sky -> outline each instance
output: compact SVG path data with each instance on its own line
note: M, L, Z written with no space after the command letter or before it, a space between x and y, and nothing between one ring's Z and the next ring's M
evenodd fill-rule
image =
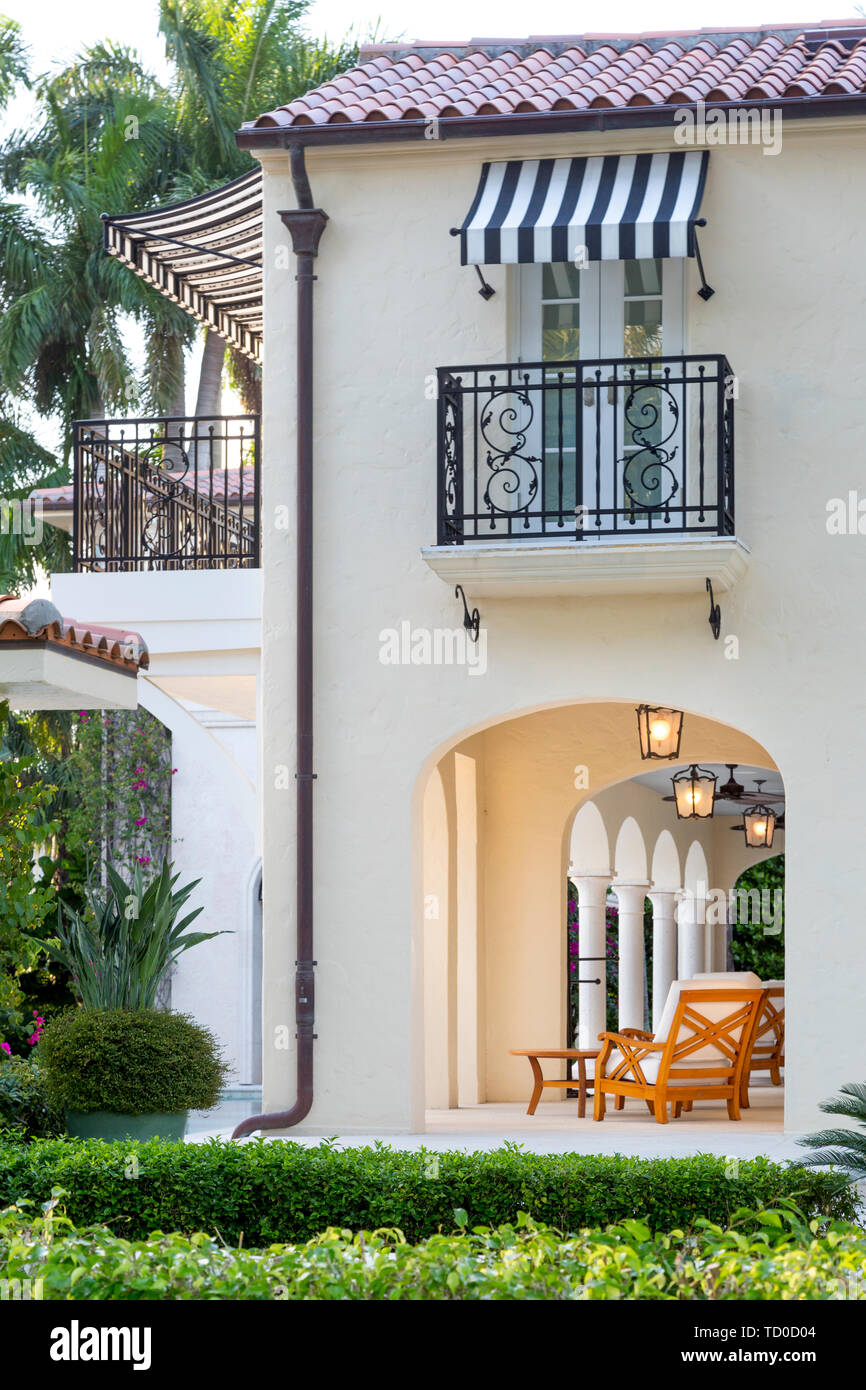
M721 14L719 6L692 0L605 0L597 5L577 5L571 0L534 0L529 14L524 0L436 0L436 6L416 0L314 0L308 12L308 28L314 33L337 38L353 27L365 31L380 22L380 32L387 38L457 40L481 37L525 37L528 31L536 35L590 32L638 32L644 29L687 29L717 25L751 27L775 23L819 23L822 18L856 18L852 0L839 0L827 15L811 0L727 0ZM83 43L109 35L137 48L156 69L162 64L162 49L156 30L156 0L139 0L126 4L113 0L0 0L0 11L20 21L32 50L36 69L44 69L57 60L68 60Z

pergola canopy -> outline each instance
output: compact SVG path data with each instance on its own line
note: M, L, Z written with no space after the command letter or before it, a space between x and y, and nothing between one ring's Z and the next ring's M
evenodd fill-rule
M262 171L260 166L226 185L192 199L152 211L131 214L103 215L105 251L115 256L148 283L228 341L253 361L261 361L263 306L262 273Z

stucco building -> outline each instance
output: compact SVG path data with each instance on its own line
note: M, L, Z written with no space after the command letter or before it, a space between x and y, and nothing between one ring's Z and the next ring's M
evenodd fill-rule
M237 138L255 156L263 331L260 827L264 885L263 1110L313 1133L422 1131L434 1109L525 1101L528 1077L511 1048L565 1045L569 1026L568 879L578 884L582 959L592 960L609 885L620 903L620 1023L643 1026L646 1014L644 898L653 903L653 1013L671 978L727 967L725 923L707 913L703 889L729 893L746 865L786 852L786 1129L814 1127L820 1101L863 1071L858 1013L863 979L860 764L864 761L861 489L861 245L866 217L866 30L848 26L366 47L356 70L247 124ZM238 245L235 187L195 284L168 243L108 229L108 247L170 291L236 342L252 314L218 248ZM696 764L717 776L714 816L678 820L668 778ZM643 760L635 711L645 705L684 715L674 760ZM742 813L765 802L778 821L772 845L748 847ZM579 999L583 1037L603 1026L603 986L585 983Z

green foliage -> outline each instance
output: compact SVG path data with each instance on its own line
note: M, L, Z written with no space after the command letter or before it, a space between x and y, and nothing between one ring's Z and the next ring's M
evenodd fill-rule
M32 766L30 760L0 757L0 1007L5 1021L21 1022L19 1014L23 996L18 981L19 976L34 965L38 956L38 949L32 938L39 930L54 901L54 891L50 882L40 881L34 865L55 830L47 815L53 789L27 779ZM0 729L8 719L8 707L0 702Z
M28 85L28 71L27 50L22 38L19 24L14 20L4 15L0 15L0 109L6 106L20 81Z
M135 1011L74 1009L57 1016L46 1029L39 1045L39 1057L51 1103L59 1110L73 1109L85 1112L104 1110L130 1115L175 1112L190 1109L210 1109L216 1104L227 1073L212 1033L185 1015L149 1009Z
M170 853L171 843L171 737L163 724L145 709L130 711L81 712L74 718L73 743L65 775L74 790L73 804L69 809L64 840L64 866L76 887L82 892L105 861L127 875L139 867L153 873L151 865L161 861Z
M44 449L21 421L19 408L0 389L0 495L3 499L0 514L0 592L20 592L34 585L42 572L65 572L71 567L71 537L58 528L45 523L28 500L32 489L57 485L66 481L67 471L48 450ZM4 258L2 243L8 228L8 220L0 205L0 263Z
M754 971L761 980L784 979L785 947L783 910L779 933L766 933L765 924L746 923L735 925L732 932L731 951L735 971ZM773 895L780 890L784 895L785 877L785 858L783 854L761 862L746 870L737 881L735 892L753 890L770 894L769 903L775 902Z
M254 167L248 152L238 150L234 135L242 123L277 104L288 102L357 63L357 41L352 35L338 43L306 37L299 28L309 0L160 0L160 26L172 72L170 88L189 172L177 188L181 196L191 196Z
M398 1227L358 1233L334 1227L300 1245L274 1244L262 1251L231 1247L207 1234L158 1234L134 1242L103 1227L77 1231L60 1206L64 1193L57 1191L38 1211L21 1204L0 1212L0 1278L30 1282L44 1300L119 1300L394 1301L733 1300L866 1300L866 1238L860 1229L838 1221L823 1230L788 1207L759 1213L740 1211L728 1227L701 1221L695 1231L654 1234L638 1219L566 1236L520 1212L513 1223L454 1230L455 1212L443 1232L411 1245Z
M36 1058L11 1057L3 1060L0 1054L0 1130L11 1129L26 1137L60 1135L65 1131L62 1117L49 1101L44 1075Z
M146 885L139 868L127 881L110 866L106 866L107 890L89 889L87 917L70 908L58 910L57 941L44 941L43 948L68 971L86 1009L151 1009L155 1005L159 985L177 959L190 948L225 932L193 933L185 930L204 908L200 907L176 920L200 879L174 892L179 875L172 875L169 861L164 861L160 873Z
M495 1152L399 1152L382 1145L341 1151L329 1142L313 1147L290 1142L174 1144L154 1140L138 1145L71 1140L37 1142L26 1148L0 1145L0 1205L24 1198L46 1201L55 1185L66 1189L69 1214L78 1226L105 1221L130 1239L144 1239L151 1231L218 1232L228 1242L263 1248L275 1241L306 1241L332 1225L356 1231L398 1226L413 1243L452 1228L456 1208L466 1211L469 1225L513 1223L521 1212L566 1232L638 1218L656 1232L691 1227L702 1217L726 1226L739 1207L761 1208L791 1199L811 1218L854 1219L856 1205L850 1188L840 1176L756 1159L730 1166L725 1159L705 1155L684 1159L647 1159L575 1154L533 1155L509 1145ZM127 1177L130 1152L137 1156L137 1180Z
M819 1106L823 1112L857 1121L861 1128L844 1128L823 1130L801 1139L800 1144L815 1151L804 1158L803 1163L809 1165L837 1165L845 1169L852 1181L866 1180L866 1083L849 1083L841 1086L841 1095L824 1102Z

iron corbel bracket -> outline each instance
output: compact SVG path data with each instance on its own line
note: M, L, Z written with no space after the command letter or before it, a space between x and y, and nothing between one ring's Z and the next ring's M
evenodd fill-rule
M471 641L476 644L479 640L480 622L480 614L477 607L470 612L463 587L458 584L455 588L455 596L462 599L464 610L463 625Z
M721 615L720 606L714 600L713 590L711 581L708 576L706 579L706 590L708 591L710 600L710 609L708 621L715 639L718 640L720 636L721 622Z

